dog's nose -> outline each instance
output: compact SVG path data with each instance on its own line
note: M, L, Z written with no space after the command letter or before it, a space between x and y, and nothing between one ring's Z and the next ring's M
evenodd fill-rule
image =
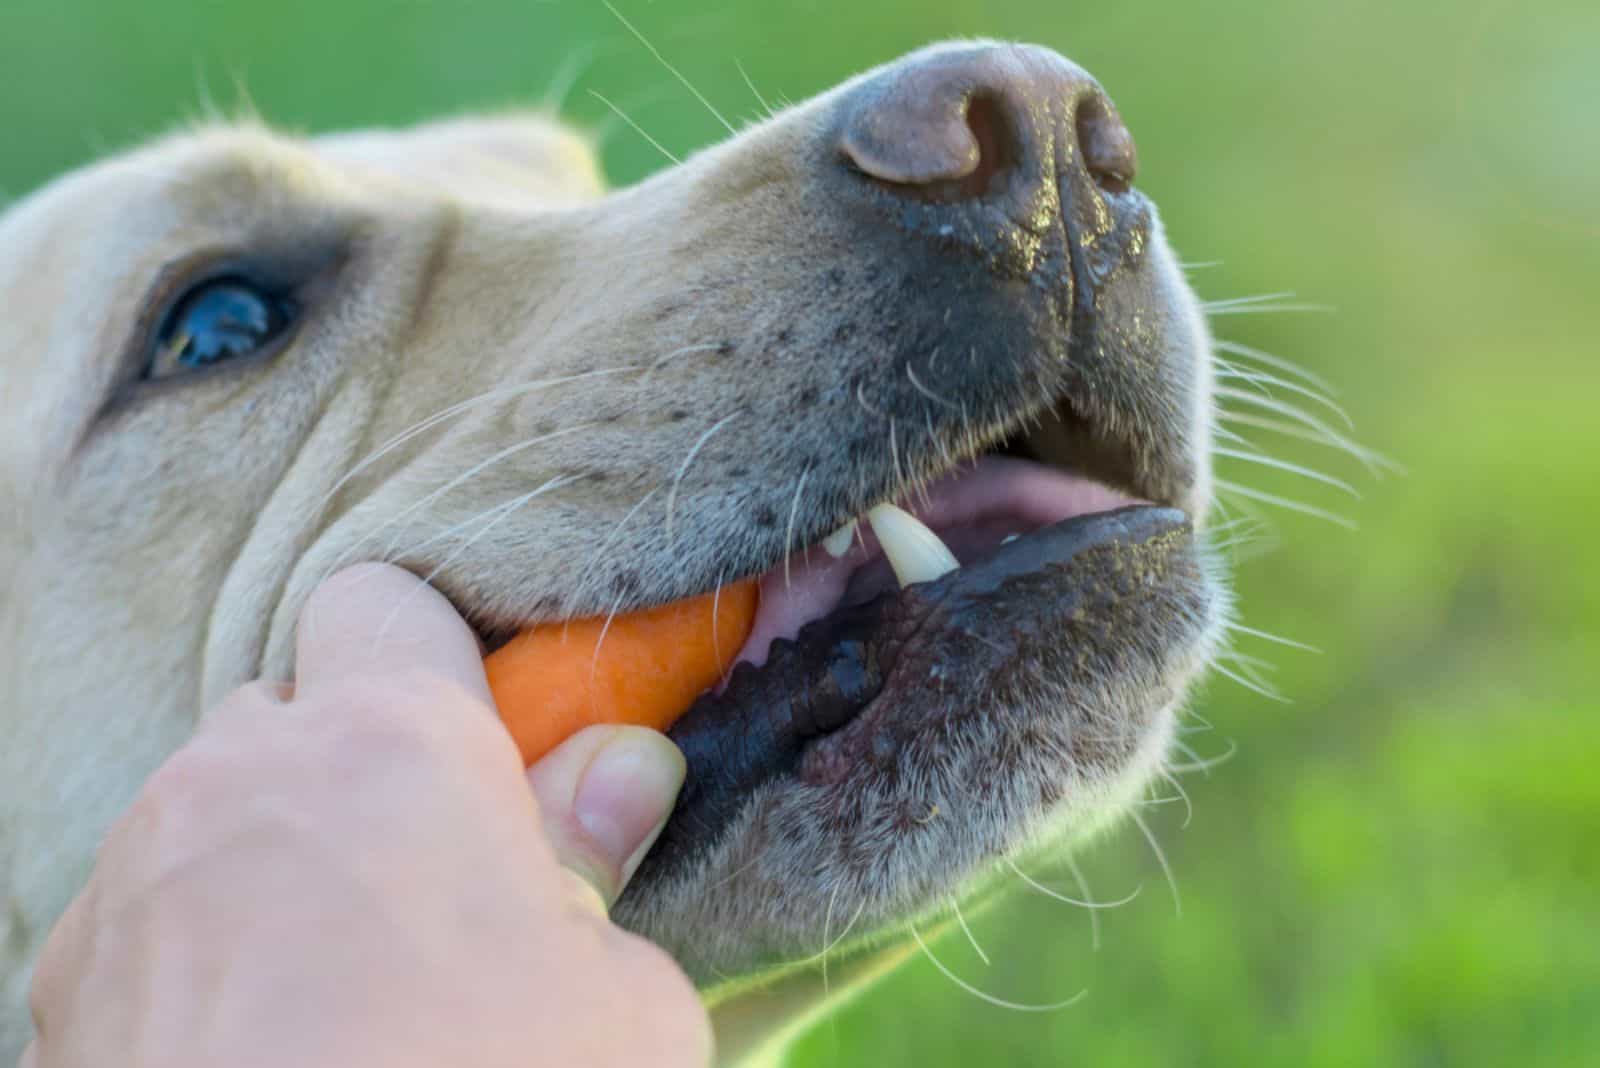
M838 150L843 164L904 198L941 204L999 198L1018 178L1027 183L1062 177L1075 166L1108 192L1125 192L1134 178L1136 157L1133 139L1108 98L1088 73L1048 49L1010 45L983 45L926 52L883 70L850 90L842 105Z

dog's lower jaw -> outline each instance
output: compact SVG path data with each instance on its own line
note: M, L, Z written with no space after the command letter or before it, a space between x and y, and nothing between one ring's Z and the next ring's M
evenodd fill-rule
M917 954L919 940L933 944L958 922L953 914L938 904L909 919L909 926L881 932L834 950L825 966L815 958L711 986L702 993L711 1015L716 1042L715 1068L783 1068L789 1050L819 1023L853 1003ZM1213 658L1224 617L1231 610L1224 599L1216 608L1204 635L1179 672L1183 680L1177 698L1159 708L1135 756L1088 808L1068 805L1040 822L1025 840L1007 855L1015 863L1062 857L1121 826L1136 809L1141 793L1159 776L1170 758L1190 688ZM951 898L961 900L966 920L1004 902L1016 885L1005 881L998 856L994 864L951 891Z

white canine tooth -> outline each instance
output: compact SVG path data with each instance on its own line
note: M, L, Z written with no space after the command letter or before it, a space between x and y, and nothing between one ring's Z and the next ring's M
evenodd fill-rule
M936 534L907 512L893 505L880 504L868 512L868 520L901 586L934 580L960 566L957 560Z
M1001 544L1008 544L1017 539L1019 535L1013 533L1004 537Z
M859 520L852 520L827 537L822 544L831 557L840 558L847 554L857 529Z

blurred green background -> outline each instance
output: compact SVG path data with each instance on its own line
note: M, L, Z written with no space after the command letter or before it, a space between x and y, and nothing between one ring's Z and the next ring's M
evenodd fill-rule
M1350 482L1359 495L1252 464L1224 462L1226 478L1348 517L1357 531L1269 505L1270 533L1239 548L1238 584L1245 623L1320 647L1320 656L1246 637L1240 643L1293 703L1276 703L1220 678L1202 693L1187 741L1201 759L1232 758L1181 780L1192 803L1155 802L1143 813L1175 872L1181 915L1147 841L1130 826L1079 858L1096 895L1134 901L1100 913L1097 950L1086 911L1023 891L973 922L989 965L958 934L933 949L965 981L1013 1002L1051 1002L1088 989L1076 1008L1027 1014L981 1004L920 959L804 1042L799 1065L1112 1064L1600 1065L1600 554L1593 549L1600 400L1600 7L1591 0L1394 2L1122 0L1116 3L619 0L621 10L725 113L758 114L748 79L768 98L798 99L932 39L982 34L1055 45L1093 71L1111 91L1140 142L1141 184L1162 205L1171 237L1208 300L1288 292L1319 310L1217 316L1218 336L1289 358L1333 383L1361 441L1407 469L1379 479L1339 451L1235 422L1254 445ZM279 0L271 2L4 0L0 7L0 192L14 197L52 174L246 95L275 124L315 131L560 97L572 118L600 130L611 175L626 183L658 167L661 158L589 93L603 93L677 154L717 139L720 127L599 3L514 0ZM1340 424L1319 404L1275 385L1274 395ZM1044 867L1038 878L1076 894L1068 873Z

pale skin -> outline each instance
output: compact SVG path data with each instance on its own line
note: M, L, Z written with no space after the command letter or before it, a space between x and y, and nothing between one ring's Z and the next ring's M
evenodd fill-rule
M337 575L313 595L300 619L294 686L255 682L231 694L205 719L196 736L155 774L103 843L92 878L53 931L39 963L31 999L38 1034L21 1067L259 1065L499 1068L540 1064L704 1066L711 1058L710 1023L689 981L665 952L609 923L605 915L667 815L683 775L682 757L666 738L641 728L589 727L527 772L494 715L475 636L444 599L401 570L368 564Z

